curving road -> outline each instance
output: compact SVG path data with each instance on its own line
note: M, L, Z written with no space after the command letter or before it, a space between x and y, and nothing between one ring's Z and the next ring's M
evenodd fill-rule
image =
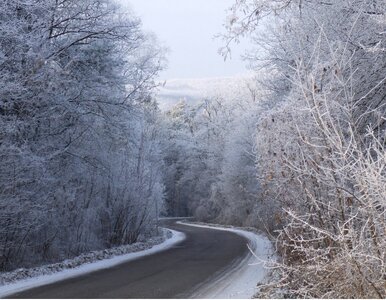
M168 221L165 227L186 233L186 239L172 248L167 250L113 267L29 290L12 295L7 298L191 298L202 287L207 286L226 273L244 257L248 254L247 241L243 238L231 232L202 228L192 227L175 223L175 221Z

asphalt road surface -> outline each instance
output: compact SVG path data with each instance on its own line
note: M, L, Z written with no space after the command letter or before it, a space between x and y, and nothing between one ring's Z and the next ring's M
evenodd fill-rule
M107 269L101 270L18 293L6 298L142 298L191 298L200 287L209 285L223 274L227 273L231 267L247 254L247 241L242 237L230 232L203 228L192 227L169 221L166 227L186 233L186 239L170 249Z

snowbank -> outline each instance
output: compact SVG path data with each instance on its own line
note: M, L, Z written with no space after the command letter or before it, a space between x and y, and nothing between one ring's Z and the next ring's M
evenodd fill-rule
M258 292L257 283L263 281L268 273L268 270L264 268L264 262L269 261L272 256L273 250L271 242L263 235L248 231L232 227L227 228L210 225L206 225L178 222L178 223L190 226L214 229L233 232L246 238L249 242L249 247L252 252L242 259L238 261L222 274L214 278L209 279L207 284L203 284L193 294L192 298L228 299L250 299Z
M20 269L12 272L0 274L0 279L3 283L10 283L0 286L0 297L2 298L12 294L36 287L52 283L69 278L78 276L95 271L112 267L116 265L130 261L168 249L185 239L185 235L183 233L168 229L166 230L171 232L171 236L165 240L165 238L158 238L152 239L146 243L140 243L99 251L94 251L63 262L31 269ZM31 277L33 278L19 280L20 278ZM123 250L126 254L121 255Z

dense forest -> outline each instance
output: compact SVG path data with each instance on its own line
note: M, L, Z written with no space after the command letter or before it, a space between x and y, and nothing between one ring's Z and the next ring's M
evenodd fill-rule
M0 5L0 68L1 72L0 105L0 270L6 270L71 257L86 251L135 242L140 234L153 234L158 205L163 201L160 150L159 144L157 107L152 97L156 76L164 64L163 49L157 46L154 38L142 33L140 21L136 17L122 14L117 6L106 0L32 0L28 1L2 1Z
M262 297L339 298L386 298L386 5L385 0L352 0L330 1L308 0L236 0L229 10L222 36L224 47L220 51L226 58L232 50L232 44L246 37L254 43L256 49L248 49L245 59L256 75L231 94L204 99L196 105L183 100L168 111L161 112L156 101L157 75L165 66L165 51L152 35L142 32L140 19L131 14L124 13L110 0L38 0L6 1L0 3L0 272L64 259L92 250L137 242L138 237L156 235L157 219L160 214L171 216L193 216L200 221L258 228L269 236L275 246L277 259L266 263L272 275L260 290Z

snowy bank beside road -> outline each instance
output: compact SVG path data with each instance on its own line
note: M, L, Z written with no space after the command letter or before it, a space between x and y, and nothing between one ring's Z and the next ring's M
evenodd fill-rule
M176 222L184 225L233 232L246 238L249 242L249 247L253 252L253 254L250 252L244 257L234 263L231 267L221 274L209 279L208 282L198 287L193 294L192 298L227 299L251 299L258 291L257 283L263 281L268 274L268 270L264 268L263 262L271 259L273 251L272 245L268 238L263 235L241 229L230 227L217 227L220 225L187 223L183 222Z
M58 281L78 276L95 271L112 267L116 265L130 261L168 249L185 239L185 234L167 228L168 236L154 238L145 243L137 243L130 245L113 248L99 251L95 251L79 256L75 258L66 260L60 263L29 269L20 269L10 272L0 274L0 297L5 297L12 294L36 287L52 283Z

